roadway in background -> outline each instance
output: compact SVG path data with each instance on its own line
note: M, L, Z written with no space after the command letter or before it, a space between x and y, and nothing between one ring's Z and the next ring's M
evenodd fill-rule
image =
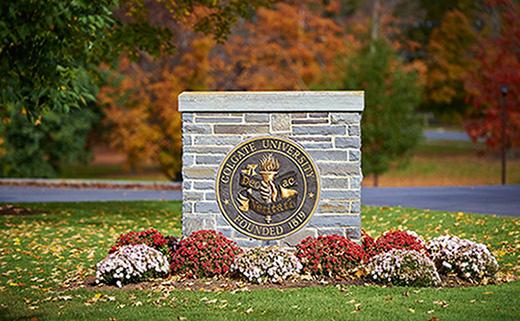
M410 208L489 214L495 214L505 216L520 217L520 185L489 186L437 187L410 187L362 188L362 204L377 206L398 206ZM15 186L0 186L0 202L18 203L27 202L73 202L108 201L182 200L182 192L178 190L155 190L121 189L70 188Z

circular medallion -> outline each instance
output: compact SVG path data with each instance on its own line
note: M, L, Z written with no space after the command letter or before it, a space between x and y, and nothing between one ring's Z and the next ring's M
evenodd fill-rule
M318 172L314 163L308 154L296 143L287 139L271 136L254 138L243 142L234 148L226 157L221 164L217 175L216 190L216 196L221 212L233 227L244 234L257 239L268 240L274 240L283 238L297 231L307 223L316 209L319 199L319 181Z

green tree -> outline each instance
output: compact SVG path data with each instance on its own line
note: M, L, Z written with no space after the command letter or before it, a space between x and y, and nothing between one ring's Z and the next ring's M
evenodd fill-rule
M386 41L382 40L374 40L355 56L351 58L347 68L344 84L345 88L365 90L365 108L362 120L362 148L363 152L362 167L365 175L374 174L374 185L377 186L379 176L388 170L393 163L407 161L410 150L417 144L421 136L420 122L415 113L415 108L419 105L421 91L415 72L407 72L399 58Z
M10 109L22 109L33 120L50 110L66 111L71 108L84 106L90 101L94 101L97 82L97 67L104 62L113 62L123 50L135 57L143 51L156 55L162 51L171 52L174 47L172 40L174 34L172 24L188 23L195 30L213 34L218 39L223 39L229 31L231 25L240 16L247 16L259 5L267 3L267 0L244 1L194 0L163 1L139 0L19 0L15 1L2 1L0 7L0 106L3 110ZM157 19L166 15L166 19Z
M180 25L187 25L189 31L198 31L212 35L218 40L224 39L237 18L250 16L258 6L269 3L269 0L239 1L235 0L18 0L0 2L0 98L0 176L32 176L45 177L54 176L64 160L83 160L88 153L84 151L88 133L97 118L92 110L81 111L80 107L92 106L103 79L98 67L102 64L112 65L123 52L134 59L138 58L145 52L154 56L175 51L176 32L181 33Z
M92 128L99 118L99 112L84 107L84 109L75 109L68 113L51 111L46 114L38 125L28 122L26 116L19 112L13 110L8 117L4 117L0 123L0 176L11 177L54 177L63 164L77 162L86 162L91 155L86 147L88 135Z

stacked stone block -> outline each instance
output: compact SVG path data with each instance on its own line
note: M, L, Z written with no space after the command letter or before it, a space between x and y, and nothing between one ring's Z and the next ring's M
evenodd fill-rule
M183 235L187 236L194 231L204 229L216 230L233 239L243 246L274 245L294 245L305 237L329 234L339 234L355 240L360 240L360 189L362 176L361 169L361 140L360 135L361 107L359 111L339 111L295 112L283 111L225 112L183 111ZM240 142L254 137L271 135L288 138L298 143L306 150L317 165L320 177L320 200L316 211L307 225L296 233L278 241L261 241L246 236L232 228L220 212L215 195L215 182L218 169L225 156Z

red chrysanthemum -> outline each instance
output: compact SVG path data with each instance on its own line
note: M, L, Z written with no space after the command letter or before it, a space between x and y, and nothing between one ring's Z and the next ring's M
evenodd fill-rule
M304 271L315 275L338 276L343 277L348 275L361 265L366 255L362 247L358 244L345 237L337 235L318 236L317 238L308 237L300 242L297 246L296 255L301 261L304 267Z
M395 249L415 250L422 253L426 253L426 249L424 243L419 236L412 232L397 230L392 230L394 231L389 231L380 236L375 242L375 247L371 253L372 255L383 253Z
M170 258L173 254L177 247L177 239L171 235L166 237L155 229L151 228L151 229L140 231L131 231L127 233L121 234L116 241L116 244L109 249L109 253L113 253L119 248L125 245L132 245L143 244L160 251L161 252L166 255Z
M170 266L173 273L179 273L189 277L211 277L217 275L224 275L228 273L234 261L235 256L242 251L235 242L225 237L222 233L211 230L203 230L194 232L188 237L180 242L177 250L172 258Z

